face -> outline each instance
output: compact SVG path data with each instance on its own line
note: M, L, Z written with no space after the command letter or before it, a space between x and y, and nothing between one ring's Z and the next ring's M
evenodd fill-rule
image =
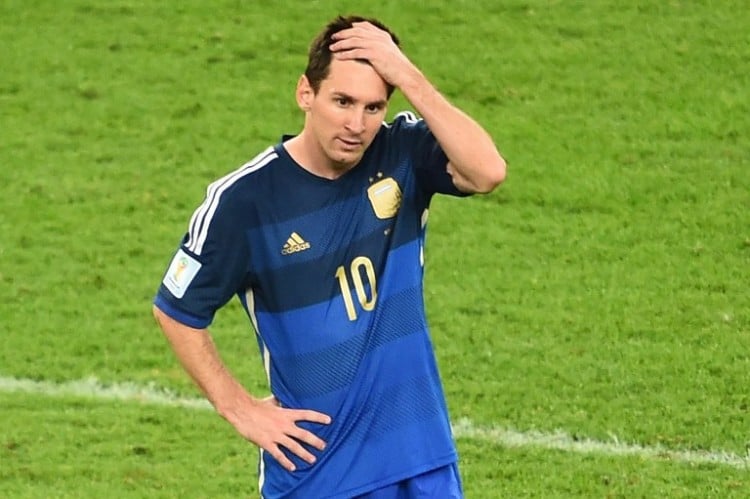
M347 170L358 163L376 135L385 116L387 105L387 87L385 82L370 65L355 61L342 61L334 59L331 63L328 77L322 81L316 94L303 75L297 89L297 101L306 114L304 129L302 133L306 138L306 148L314 168L338 172Z

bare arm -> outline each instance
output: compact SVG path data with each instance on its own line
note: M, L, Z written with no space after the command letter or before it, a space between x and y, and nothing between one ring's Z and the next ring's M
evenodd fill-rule
M490 135L472 118L449 102L409 60L393 42L389 34L368 23L355 23L352 28L334 34L335 43L329 46L335 57L345 60L364 59L369 61L382 78L399 89L423 118L438 141L449 159L448 169L456 186L464 192L486 193L491 191L505 179L506 163L499 153Z
M297 426L295 422L304 420L324 424L330 423L330 416L314 411L286 409L279 407L274 398L259 399L251 396L228 370L221 359L207 329L195 329L176 321L154 306L153 311L156 319L182 365L216 409L243 437L267 451L287 469L293 472L294 466L281 450L282 446L309 463L313 463L316 458L299 443L303 442L322 451L326 444L314 434Z

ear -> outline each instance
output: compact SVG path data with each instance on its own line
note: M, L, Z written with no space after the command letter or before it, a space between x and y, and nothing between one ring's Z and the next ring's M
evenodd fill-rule
M303 73L300 77L298 81L295 94L297 103L301 110L307 112L310 110L314 96L314 91L305 75Z

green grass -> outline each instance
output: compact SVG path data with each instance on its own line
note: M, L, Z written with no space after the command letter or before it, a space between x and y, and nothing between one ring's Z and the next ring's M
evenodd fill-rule
M750 174L750 13L740 1L456 1L446 2L358 1L357 12L380 17L400 35L407 53L447 96L487 126L509 163L509 179L495 194L465 200L437 198L431 211L427 253L427 304L452 417L468 417L478 425L567 433L601 441L613 439L677 450L710 450L745 455L750 425ZM0 4L0 131L0 375L62 382L94 376L106 382L154 383L191 396L197 395L150 317L150 303L165 268L206 185L302 124L292 96L310 37L334 14L354 11L348 2L274 2L6 1ZM231 497L256 495L255 450L211 412L0 392L0 497ZM749 470L650 459L508 447L478 439L460 439L463 472L467 497L743 497L750 486ZM212 330L228 364L251 389L264 394L265 383L253 336L238 304L220 312ZM408 105L396 94L390 115Z

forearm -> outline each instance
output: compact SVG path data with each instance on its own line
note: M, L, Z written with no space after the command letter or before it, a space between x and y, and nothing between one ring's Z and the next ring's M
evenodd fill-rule
M489 192L504 180L506 169L505 161L499 153L490 135L472 118L452 104L415 68L399 87L403 94L425 121L445 152L454 171L454 181L458 180L457 185L470 192Z
M449 170L457 187L466 192L489 192L505 179L505 162L498 152L491 137L477 122L453 105L437 91L416 66L402 53L389 34L367 22L354 23L352 27L335 33L330 48L336 59L343 60L366 59L385 81L398 88L424 119L449 159Z
M205 329L194 329L176 321L154 306L154 315L180 363L193 380L199 387L221 416L231 423L235 422L239 408L247 407L247 403L255 401L230 372L222 361L209 332Z
M317 459L302 443L322 451L325 447L325 442L312 432L298 427L296 421L306 421L328 425L331 421L329 416L315 411L280 408L273 396L263 400L252 397L230 373L220 359L218 352L207 330L190 328L172 319L154 306L154 315L183 366L221 415L245 438L268 452L288 470L294 471L296 465L282 452L281 446L312 465Z

